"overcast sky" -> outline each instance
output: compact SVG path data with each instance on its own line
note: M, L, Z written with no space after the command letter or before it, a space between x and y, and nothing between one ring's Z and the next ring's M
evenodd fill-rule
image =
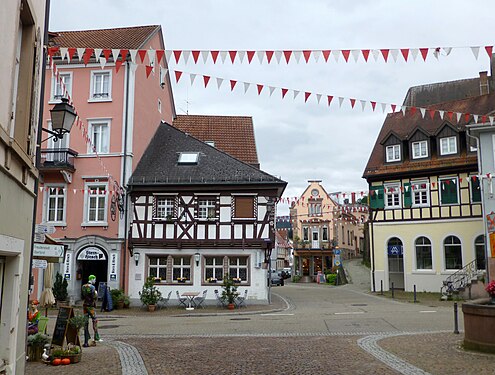
M356 64L352 57L344 64L343 59L304 63L260 64L255 56L252 63L198 64L170 61L170 68L188 72L303 91L295 100L291 94L281 101L280 90L270 97L266 88L259 97L254 86L246 94L240 85L232 93L227 81L219 91L213 78L206 90L200 76L191 86L189 76L182 78L177 85L172 77L173 91L177 113L253 116L258 153L262 170L281 178L289 183L284 195L290 197L299 196L307 185L307 179L320 179L328 192L342 191L346 192L367 190L366 182L361 177L385 115L380 109L373 113L368 105L363 113L359 99L389 103L401 104L409 87L429 83L475 77L482 71L489 70L489 60L483 47L476 61L469 47L495 44L492 28L495 1L427 0L402 1L398 0L246 0L242 1L226 0L51 0L50 31L76 30L159 24L163 29L166 49L181 50L278 50L416 48L431 47L467 47L453 49L449 55L436 59L430 54L424 63L421 57L406 63L400 57L396 63L390 57L388 63L370 58L366 64L361 57ZM304 103L304 91L358 99L353 110L346 101L340 109L337 100L328 108L324 99L318 104L314 96ZM287 214L286 205L279 208L279 214Z

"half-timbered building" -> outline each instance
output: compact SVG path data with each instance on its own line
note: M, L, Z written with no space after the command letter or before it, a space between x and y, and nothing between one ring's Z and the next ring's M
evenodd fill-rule
M447 278L462 269L470 266L484 267L484 237L481 198L476 149L476 143L467 135L466 124L478 122L472 114L487 115L495 109L495 95L482 91L482 95L434 104L421 97L423 102L408 102L408 105L418 106L416 112L412 111L392 113L387 115L366 167L363 177L368 180L370 192L370 245L372 269L371 276L373 290L401 288L411 292L415 285L417 290L438 292ZM446 91L453 85L445 85Z
M248 289L248 298L260 302L267 301L267 274L263 264L269 261L271 251L275 244L274 225L275 202L281 195L286 186L285 182L231 156L166 123L162 122L128 183L133 213L129 245L134 254L140 254L131 269L130 296L137 299L145 279L150 276L155 277L156 283L162 293L190 291L200 292L207 290L206 300L215 299L214 290L220 289L223 278L227 275L239 280L240 290Z

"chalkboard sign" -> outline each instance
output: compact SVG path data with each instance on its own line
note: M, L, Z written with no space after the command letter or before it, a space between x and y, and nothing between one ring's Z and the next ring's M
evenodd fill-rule
M98 300L103 299L105 295L107 287L107 283L105 282L99 282L98 287L98 297L97 295Z
M317 278L318 276L319 280L318 282L321 283L325 283L325 281L326 283L325 274L318 273Z
M106 287L105 293L104 293L101 307L101 311L106 311L108 312L113 310L113 302L109 287Z
M72 307L60 307L55 325L54 332L52 338L52 345L63 346L65 338L67 343L71 343L75 345L80 345L77 329L69 324L69 319L74 317L74 312Z

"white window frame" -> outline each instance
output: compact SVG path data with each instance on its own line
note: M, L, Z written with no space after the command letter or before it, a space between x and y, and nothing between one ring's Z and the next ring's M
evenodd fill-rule
M422 235L420 235L414 239L413 245L414 249L414 256L415 270L418 271L431 271L435 269L434 267L434 263L433 244L431 240L431 239L426 236ZM419 268L418 265L418 247L422 247L426 248L429 247L430 256L431 260L431 267L429 268ZM430 244L423 244L425 243L418 244L417 241L423 238L424 238L428 240Z
M422 180L420 181L411 181L411 190L412 207L428 207L430 204L430 197L429 182L426 180ZM420 195L420 203L416 203L416 197L418 194ZM423 202L423 199L421 199L421 195L422 196L426 195L426 202Z
M400 144L396 144L394 145L386 146L386 161L389 162L393 162L400 161L401 159L401 154L400 156L401 150L401 146ZM392 158L389 157L390 155L389 149L392 153ZM396 158L396 154L398 155Z
M323 226L322 229L322 241L324 242L328 242L329 240L329 230L328 226Z
M103 181L99 182L95 181L93 182L86 182L84 189L84 202L83 221L82 226L108 226L108 181ZM98 205L98 198L103 194L95 194L91 191L97 187L101 187L103 186L105 190L104 199L104 216L102 220L89 221L90 200L96 197ZM99 206L96 210L98 211Z
M160 196L155 196L155 207L156 211L154 219L165 219L174 218L175 198Z
M446 137L440 138L440 155L449 155L456 154L457 152L457 137L455 136L449 136L451 137ZM447 148L447 149L444 153L443 147L444 143L446 144ZM450 140L453 140L453 145L451 144ZM453 147L453 149L450 148Z
M186 278L186 283L188 283L192 281L192 261L190 256L183 256L175 255L171 258L173 258L172 265L172 282L177 283L178 283L178 277L182 278ZM175 271L175 270L179 270L179 274L178 276L174 275ZM189 277L185 276L186 275L185 270L189 270ZM176 259L180 259L180 263L176 264Z
M230 256L229 259L228 273L230 277L235 278L240 278L242 283L249 282L249 257L247 256ZM240 272L238 272L242 269L246 270L245 271L245 278L240 277ZM240 259L245 259L245 264L240 264Z
M384 197L384 201L385 209L395 209L400 208L402 207L402 203L401 184L399 183L391 183L389 184L384 184L384 190L385 194ZM392 201L390 205L389 201L389 197L392 197Z
M90 87L90 91L89 98L88 102L105 102L112 101L112 70L93 70L91 72ZM108 97L97 97L95 91L96 80L95 77L99 75L103 76L108 75L109 79L108 86ZM103 80L102 83L103 85Z
M57 89L58 89L62 90L60 85L58 83L56 77L52 74L51 83L50 103L57 103L61 101L61 97L65 97L65 95L60 97L56 97L56 95L59 95L63 93L59 94ZM73 74L73 72L60 70L59 75L60 79L64 81L66 85L66 89L69 95L72 96ZM71 78L70 79L70 83L67 85L65 82L65 78L67 77Z
M204 255L204 268L205 282L207 282L207 279L210 277L216 278L218 282L219 281L223 280L224 274L223 275L224 269L224 263L223 265L224 260L223 256L208 255ZM206 271L210 269L212 269L212 276L208 276ZM216 259L216 258L220 258L221 259L220 264L217 264ZM208 259L212 259L212 264L207 264L208 260Z
M152 276L156 279L157 278L161 278L162 280L166 280L167 268L167 255L161 256L154 256L154 255L148 257L148 277ZM157 263L158 264L154 265L151 264L151 259L157 259ZM151 274L151 269L156 269L156 276ZM162 270L164 270L165 277L161 277L160 274L163 274Z
M90 154L110 154L110 145L111 123L111 119L93 119L88 121L88 130L91 141L88 145L87 153ZM101 127L99 128L105 127L107 128L106 137L107 150L102 150L102 132L100 132L98 145L93 144L94 136L94 131L96 126ZM95 148L93 150L93 145Z
M322 214L322 203L320 202L310 202L312 203L308 203L308 215L311 216L321 216Z
M44 202L43 223L49 223L56 226L66 226L66 219L67 197L67 185L63 184L44 184L45 191L44 198ZM55 216L58 209L58 199L56 198L63 197L63 207L62 220L49 220L50 212L50 200L53 196L55 199ZM56 194L51 194L50 189L56 189Z
M201 220L212 220L216 219L216 199L198 199L198 205L197 218Z
M412 158L415 159L419 159L428 157L428 141L424 140L423 141L419 141L415 142L412 143ZM417 150L416 150L415 146L417 146ZM415 152L418 151L418 154Z

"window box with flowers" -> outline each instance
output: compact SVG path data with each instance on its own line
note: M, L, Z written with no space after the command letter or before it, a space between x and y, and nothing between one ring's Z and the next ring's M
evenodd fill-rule
M218 278L210 277L205 280L209 283L217 283L217 279Z
M176 279L178 283L186 283L187 279L186 277L180 277Z
M240 278L234 278L232 279L235 284L240 284L242 281L242 279Z
M161 277L155 277L154 279L154 283L161 283L162 280Z

